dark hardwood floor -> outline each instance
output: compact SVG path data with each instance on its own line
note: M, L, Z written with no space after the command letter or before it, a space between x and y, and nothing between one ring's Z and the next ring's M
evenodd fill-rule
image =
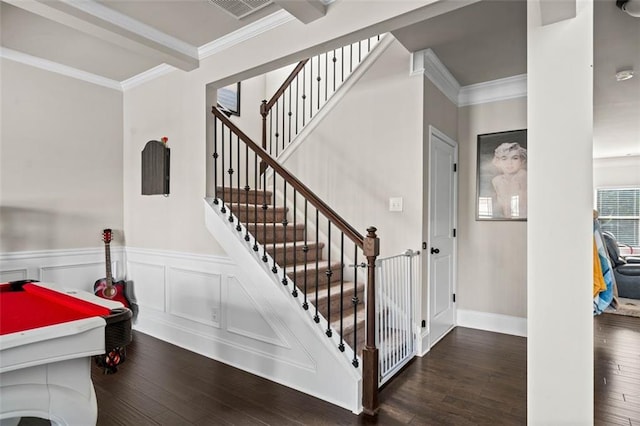
M355 415L348 411L288 388L190 352L140 333L135 333L134 341L128 350L128 358L116 375L105 375L95 366L93 373L99 408L98 426L121 425L350 425L369 424L392 425L526 425L526 339L517 337L457 327L425 356L417 358L380 391L381 410L376 419ZM594 319L595 373L595 406L594 421L596 425L640 426L640 318L604 314ZM20 424L42 424L24 422Z
M640 318L608 314L604 314L595 318L594 327L594 409L594 425L613 425L640 426Z
M104 375L96 368L93 375L99 406L98 425L143 425L147 424L182 425L337 425L377 424L386 425L469 425L474 424L513 425L526 423L526 339L458 327L446 337L425 357L415 359L399 376L384 387L380 394L381 410L376 420L364 417L288 388L138 333L128 351L128 358L116 375Z

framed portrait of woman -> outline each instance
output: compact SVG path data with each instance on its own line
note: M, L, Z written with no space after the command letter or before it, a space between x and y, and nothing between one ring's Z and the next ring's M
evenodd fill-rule
M477 177L476 206L476 220L501 220L514 221L527 219L527 133L526 129L477 135Z

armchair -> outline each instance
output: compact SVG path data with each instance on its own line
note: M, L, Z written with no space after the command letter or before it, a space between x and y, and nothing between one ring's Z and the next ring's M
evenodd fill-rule
M618 291L618 295L625 298L640 299L640 257L631 257L623 258L620 254L618 242L613 234L605 231L602 234L613 269Z

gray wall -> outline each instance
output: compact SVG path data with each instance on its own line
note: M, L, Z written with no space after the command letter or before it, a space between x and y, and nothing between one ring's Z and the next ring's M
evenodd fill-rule
M0 178L0 252L64 249L101 246L101 231L108 226L116 230L114 243L120 243L123 227L122 96L120 92L3 59L1 78L2 88Z
M458 138L459 144L459 193L458 282L458 309L485 312L522 317L527 317L527 222L475 221L476 161L477 135L487 133L527 128L527 102L525 98L517 99L464 107L459 110Z

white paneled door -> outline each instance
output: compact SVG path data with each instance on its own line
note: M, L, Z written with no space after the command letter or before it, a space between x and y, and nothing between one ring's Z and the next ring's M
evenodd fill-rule
M433 346L455 326L455 306L454 302L456 249L455 241L457 185L457 143L431 126L430 133L428 223L428 239L426 253L428 257L429 297L429 317L430 323L429 346Z

